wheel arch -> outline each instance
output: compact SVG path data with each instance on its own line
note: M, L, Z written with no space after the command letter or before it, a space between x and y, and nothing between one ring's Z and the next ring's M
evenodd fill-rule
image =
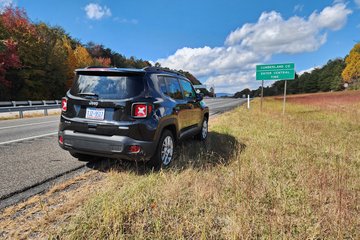
M176 120L177 119L166 119L160 124L158 125L161 126L157 129L155 139L157 142L159 141L161 136L165 129L168 129L173 135L175 141L177 141L179 137L178 131L179 133L178 126Z

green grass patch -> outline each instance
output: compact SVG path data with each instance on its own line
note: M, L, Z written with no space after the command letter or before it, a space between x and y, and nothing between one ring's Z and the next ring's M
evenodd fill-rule
M98 190L79 211L76 217L54 235L64 239L236 239L244 238L307 239L336 239L341 238L360 239L360 123L357 114L351 113L356 118L349 118L348 112L344 111L333 112L303 105L288 104L286 116L281 115L282 102L268 99L264 103L264 112L259 112L259 101L254 101L250 110L241 107L230 113L226 113L214 119L211 125L209 138L206 144L191 141L178 147L178 156L171 168L157 172L138 171L135 167L128 169L116 168L110 171L102 189Z

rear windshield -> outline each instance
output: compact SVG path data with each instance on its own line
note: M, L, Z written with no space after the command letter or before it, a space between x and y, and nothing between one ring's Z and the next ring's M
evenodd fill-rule
M138 75L132 76L113 76L83 75L81 74L76 76L73 86L70 92L73 95L81 97L94 95L99 99L124 99L133 97L137 96L144 90L144 86L143 77Z

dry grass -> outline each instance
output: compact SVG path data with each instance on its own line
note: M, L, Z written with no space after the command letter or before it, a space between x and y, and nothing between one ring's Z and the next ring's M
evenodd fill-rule
M75 210L79 208L87 199L89 195L94 193L101 185L100 184L101 175L95 171L91 171L82 175L54 186L50 190L44 194L37 195L23 202L5 209L1 211L0 218L0 239L47 239L49 235L49 232L53 232L63 225L76 213Z
M346 109L359 110L359 108L348 108L347 105L355 105L360 106L360 91L359 90L355 91L351 91L331 92L319 93L309 94L305 94L287 95L287 101L291 103L295 103L300 104L311 106L318 106L322 108L320 109L337 110ZM277 100L282 100L282 97L278 96L274 98Z
M354 105L341 105L341 110L337 111L303 105L287 104L287 116L281 116L281 102L268 98L264 103L264 112L259 112L259 104L255 100L250 111L240 108L235 111L221 115L211 126L211 134L207 144L192 142L181 145L179 149L181 153L173 167L159 172L139 171L139 168L131 167L126 171L114 168L102 183L102 188L91 196L85 205L81 207L69 223L50 236L65 239L246 239L250 238L303 239L312 238L321 239L360 239L360 129L359 112L353 110Z
M211 120L209 139L206 144L190 140L179 146L176 160L170 168L155 173L143 166L129 163L116 166L110 169L99 169L106 174L94 171L56 186L46 193L32 198L25 202L6 209L0 214L0 238L18 239L41 238L70 239L244 239L252 238L299 239L360 239L360 233L360 123L359 102L339 104L337 110L321 105L312 106L294 103L288 104L286 117L281 115L281 102L269 98L264 101L264 112L259 112L259 101L254 101L250 111L242 107Z

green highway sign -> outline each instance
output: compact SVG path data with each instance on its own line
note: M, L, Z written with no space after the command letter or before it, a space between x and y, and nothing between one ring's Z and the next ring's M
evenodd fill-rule
M295 78L295 64L293 63L286 63L284 64L275 64L257 65L256 68L256 80L294 80Z

